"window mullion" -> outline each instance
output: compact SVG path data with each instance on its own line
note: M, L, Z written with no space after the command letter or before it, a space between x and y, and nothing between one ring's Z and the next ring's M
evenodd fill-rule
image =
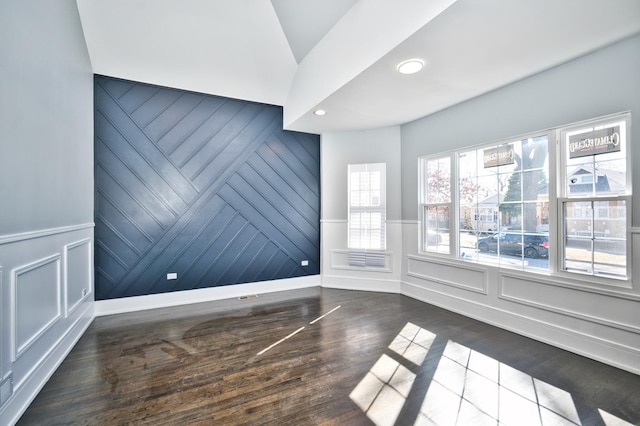
M450 185L452 197L449 209L449 223L450 253L454 253L456 257L460 254L459 236L460 222L460 203L459 174L458 155L450 155L451 167L451 176Z

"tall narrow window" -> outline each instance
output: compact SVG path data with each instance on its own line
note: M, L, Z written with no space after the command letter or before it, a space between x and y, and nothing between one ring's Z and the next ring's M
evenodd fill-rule
M350 264L356 266L384 266L384 251L386 247L386 163L373 163L371 164L353 164L348 166L348 192L349 196L348 209L348 226L349 230L348 241L348 246L350 250Z
M629 115L625 114L611 119L603 120L569 128L561 129L561 140L563 159L563 166L560 209L562 221L562 270L599 276L624 278L628 276L627 253L627 220L631 203L631 189L627 160Z
M450 222L452 195L451 186L451 156L444 156L435 158L426 158L421 161L422 177L422 243L423 250L450 254Z

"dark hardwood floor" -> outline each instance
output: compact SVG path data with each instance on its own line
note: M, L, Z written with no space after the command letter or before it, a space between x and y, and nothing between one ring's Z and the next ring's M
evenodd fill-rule
M249 300L228 300L97 318L19 421L18 425L188 425L245 425L268 424L297 425L388 425L563 424L640 424L640 376L638 376L400 295L324 289L319 288L268 294Z

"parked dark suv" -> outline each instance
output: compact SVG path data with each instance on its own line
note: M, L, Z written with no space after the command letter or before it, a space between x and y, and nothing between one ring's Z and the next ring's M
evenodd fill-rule
M477 241L477 249L482 252L500 252L500 254L523 256L529 258L548 257L548 247L549 245L548 234L532 233L503 232L486 238L479 238Z

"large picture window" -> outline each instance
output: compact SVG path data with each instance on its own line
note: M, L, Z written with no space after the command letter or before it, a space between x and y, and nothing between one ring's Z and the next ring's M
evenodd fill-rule
M548 180L548 134L542 134L494 145L458 152L458 192L459 220L458 238L461 256L476 259L485 263L527 268L548 268L549 191Z
M631 189L627 150L628 140L629 114L623 114L577 125L573 125L463 150L421 158L420 163L421 248L423 253L440 253L480 263L527 270L541 270L557 273L567 272L626 279L628 275L627 219L630 215Z

